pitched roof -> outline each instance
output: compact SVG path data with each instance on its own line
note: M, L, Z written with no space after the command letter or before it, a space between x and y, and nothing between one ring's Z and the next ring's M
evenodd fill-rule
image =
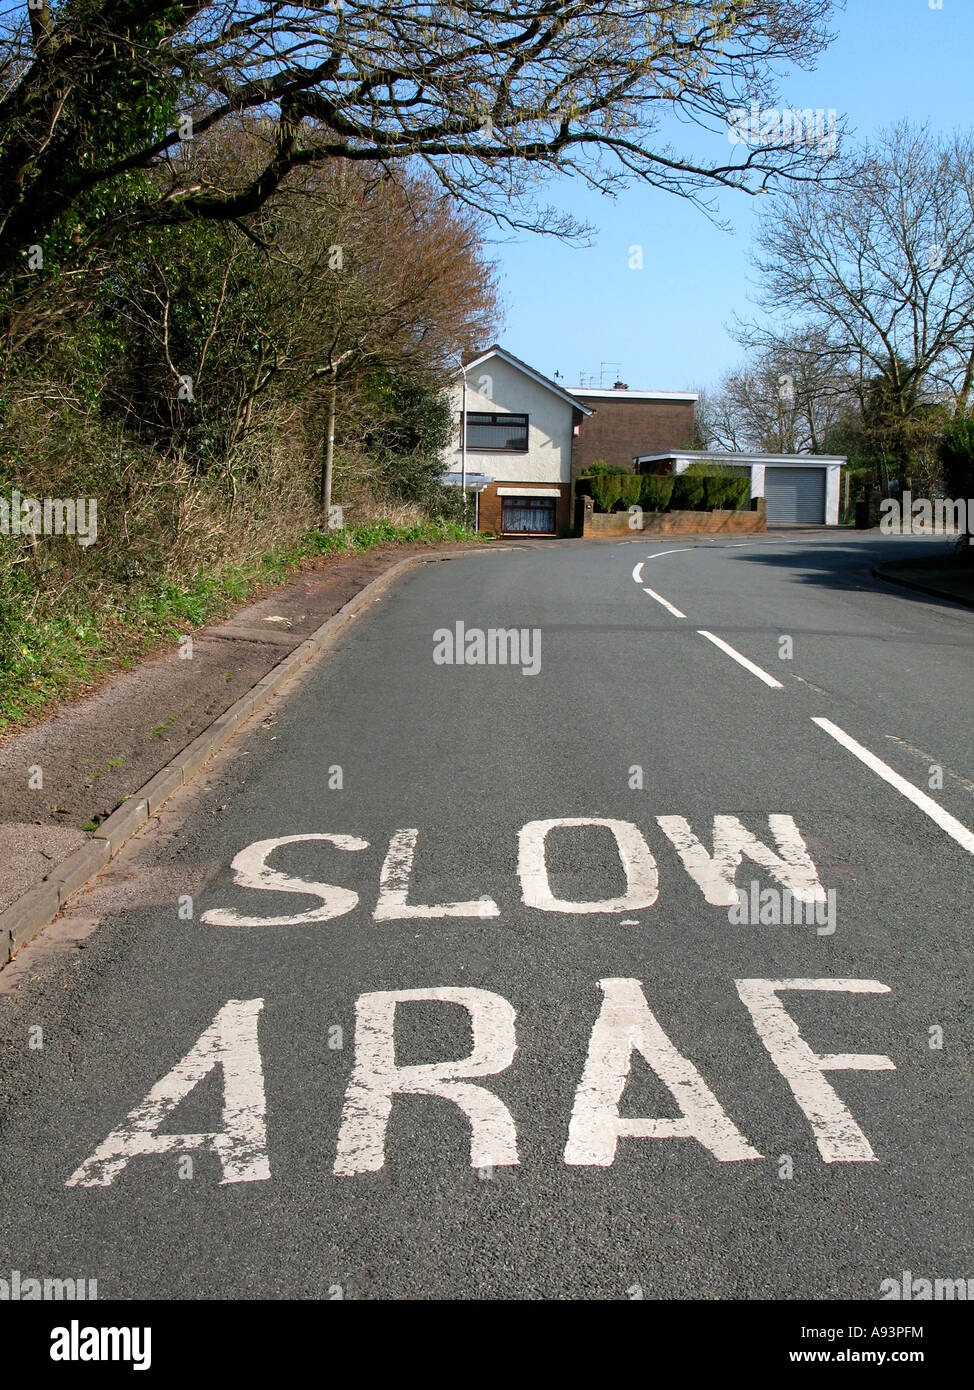
M498 357L505 362L580 411L583 415L590 415L594 412L568 391L527 364L497 344L495 344L470 362L465 364L468 371L493 357Z

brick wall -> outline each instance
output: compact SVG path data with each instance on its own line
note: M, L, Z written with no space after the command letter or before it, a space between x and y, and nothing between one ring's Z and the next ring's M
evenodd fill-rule
M759 498L753 509L745 511L716 510L709 512L677 511L662 513L643 512L641 518L642 526L632 529L628 512L605 513L593 513L589 507L584 508L583 536L625 536L632 538L640 534L705 534L718 532L743 533L763 532L767 529L765 499Z
M575 390L574 395L597 413L583 418L573 452L573 480L592 463L602 460L611 465L631 468L635 455L685 449L692 445L694 422L694 401L678 401L628 400L622 397L586 397L583 391Z

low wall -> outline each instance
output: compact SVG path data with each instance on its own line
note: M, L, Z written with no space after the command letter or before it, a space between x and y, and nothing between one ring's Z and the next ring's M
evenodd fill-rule
M632 536L638 534L672 534L728 532L736 534L766 531L766 504L764 498L755 499L754 510L674 511L659 513L642 511L640 526L632 526L630 512L596 513L586 506L583 510L584 519L581 532L583 536Z

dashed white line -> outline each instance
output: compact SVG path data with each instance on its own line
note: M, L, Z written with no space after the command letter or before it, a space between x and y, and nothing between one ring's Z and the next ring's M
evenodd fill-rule
M644 562L639 562L634 568L632 572L632 577L635 583L640 584L642 583L642 570Z
M658 602L672 614L678 618L685 619L686 615L662 596L650 588L644 586L644 592L648 594Z
M895 735L888 734L884 736L889 740L894 741L932 769L935 766L942 766L943 773L958 783L969 793L974 793L974 783L956 772L941 762L939 758L927 753Z
M707 639L747 670L771 688L782 689L783 685L727 643L712 633L706 630L697 630L698 634Z
M658 558L658 557L675 553L686 553L699 547L682 547L659 552L655 552L647 558L649 559Z
M829 720L821 717L813 717L813 721L881 778L907 798L968 852L974 855L974 833L960 822L930 797L904 778L886 763Z

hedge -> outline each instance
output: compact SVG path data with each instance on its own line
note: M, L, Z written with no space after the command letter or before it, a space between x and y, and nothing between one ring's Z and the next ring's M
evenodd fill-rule
M653 512L664 512L670 508L676 478L670 475L648 475L643 477L640 498L640 505L646 510Z
M577 480L577 491L592 497L596 511L606 513L638 505L650 512L677 510L702 511L747 509L750 497L750 478L746 475L710 475L685 473L676 475L638 475L625 470L600 471L596 474L584 475Z
M643 480L639 475L622 470L611 472L601 472L587 476L579 481L580 489L592 497L597 511L606 513L618 509L626 510L630 507L639 504L641 488ZM588 485L581 489L583 483Z

